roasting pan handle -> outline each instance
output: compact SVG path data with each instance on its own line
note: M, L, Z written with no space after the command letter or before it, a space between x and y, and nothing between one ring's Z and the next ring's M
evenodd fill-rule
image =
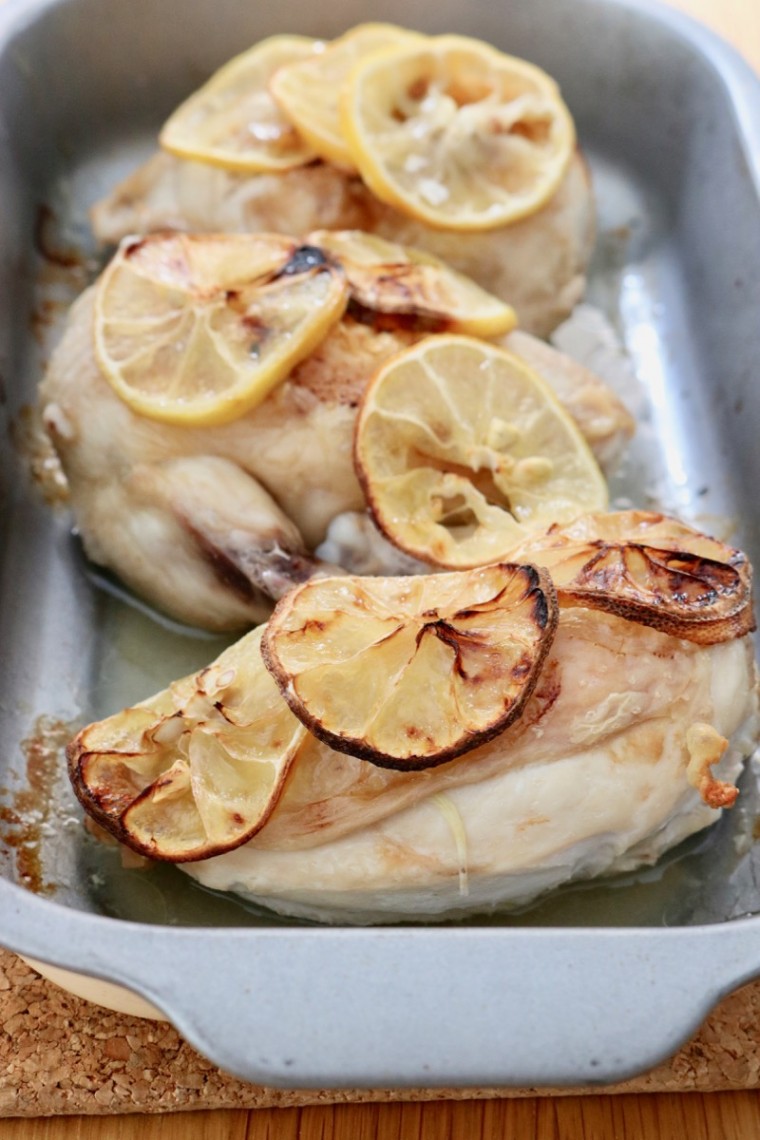
M146 926L75 912L27 895L9 927L14 937L0 936L11 950L129 987L159 1008L193 1046L223 1069L255 1083L304 1088L443 1086L543 1087L617 1082L648 1069L677 1050L724 994L760 973L760 918L710 926L663 929L282 929L180 929ZM5 894L25 894L0 881L0 908L6 915Z

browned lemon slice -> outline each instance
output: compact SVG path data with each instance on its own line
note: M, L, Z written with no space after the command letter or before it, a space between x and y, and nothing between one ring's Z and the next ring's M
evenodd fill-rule
M606 483L584 439L545 382L524 363L496 345L448 334L429 337L387 361L367 388L358 416L355 444L356 469L370 509L381 530L400 548L426 561L452 568L484 564L504 557L531 530L543 531L554 522L568 521L585 512L607 507Z
M222 654L212 666L176 684L146 702L84 728L68 748L69 770L75 790L86 811L123 843L153 859L180 862L207 858L242 845L265 824L280 797L285 777L306 731L288 708L260 657L261 629L257 629Z
M459 36L441 36L414 43L399 43L356 62L341 97L341 126L353 159L367 185L381 200L434 227L458 230L483 230L507 225L540 209L558 189L575 150L574 122L552 78L527 62L504 54L479 41Z
M268 90L269 81L277 69L286 64L311 58L324 47L323 42L300 36L280 35L266 39L232 60L218 71L171 115L160 133L159 142L164 149L179 157L243 172L282 171L310 162L317 156L283 113Z
M755 628L752 599L751 566L744 554L680 522L657 513L636 510L584 516L566 526L553 526L546 535L532 536L511 553L511 557L533 561L549 569L562 605L576 605L602 609L696 643L706 645L744 636Z
M513 330L518 320L512 308L433 256L423 251L390 242L362 231L320 231L311 233L306 240L338 259L346 274L352 297L365 307L380 312L415 315L458 332L487 337L494 337Z
M158 235L141 239L127 238L97 283L94 335L98 364L118 395L137 413L175 424L217 424L235 419L254 407L303 359L315 349L344 311L348 296L344 273L316 250L299 247L294 240L276 235Z
M424 39L421 35L387 23L367 23L355 27L333 42L319 55L283 66L275 73L270 82L270 91L280 107L317 154L348 170L355 170L353 157L342 133L339 108L340 93L351 70L357 61L378 50L396 44Z
M311 580L284 597L277 606L262 640L262 654L294 712L314 734L334 748L391 768L413 769L433 766L463 753L499 733L519 715L536 682L556 627L556 601L549 577L530 566L497 564L465 572L398 578L340 578Z

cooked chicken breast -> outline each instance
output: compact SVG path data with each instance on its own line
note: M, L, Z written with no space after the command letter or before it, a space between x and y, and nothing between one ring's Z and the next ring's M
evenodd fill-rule
M272 816L255 838L241 848L182 868L209 888L233 892L284 914L328 922L359 923L452 917L524 903L569 880L625 871L654 862L664 851L716 820L734 793L723 783L735 780L757 732L757 700L752 648L749 636L704 648L600 611L561 609L558 631L537 688L520 720L491 742L444 765L421 772L390 771L337 752L313 739L300 756Z
M322 162L280 174L243 175L158 152L93 208L92 222L97 238L104 243L115 243L125 236L169 229L197 232L279 232L303 236L313 229L364 229L388 239L429 251L516 308L522 329L544 337L569 314L584 293L586 270L594 240L594 203L587 166L580 155L575 158L560 189L542 210L508 227L476 234L434 230L377 201L359 179Z
M420 335L402 328L384 332L346 316L307 359L254 410L225 426L176 427L136 415L119 399L99 369L93 346L93 290L87 291L73 306L65 335L53 356L39 395L43 421L61 459L69 484L73 513L88 557L115 572L129 587L167 613L192 624L219 630L240 628L265 619L274 600L295 583L323 568L312 553L337 515L364 510L364 500L351 463L355 410L367 381L380 363ZM503 343L538 369L553 386L599 456L607 460L619 452L632 430L631 417L597 376L523 333L512 333Z

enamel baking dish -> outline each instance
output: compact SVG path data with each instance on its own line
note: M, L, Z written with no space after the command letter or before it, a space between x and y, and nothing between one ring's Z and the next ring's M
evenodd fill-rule
M0 787L0 943L52 966L125 987L161 1011L196 1048L233 1074L267 1084L307 1087L417 1085L546 1085L614 1081L642 1070L677 1048L721 995L760 972L760 893L755 884L755 779L748 769L739 808L688 850L627 881L571 891L521 916L439 927L336 930L279 921L189 888L171 868L158 879L120 868L87 837L61 768L61 744L74 727L143 696L215 655L215 645L154 622L86 569L64 509L50 509L31 479L28 416L40 371L64 307L95 268L86 207L148 151L166 114L218 65L261 37L285 30L329 37L367 18L472 34L543 65L561 83L594 175L601 221L589 297L615 324L636 372L637 442L613 490L618 503L659 504L712 530L719 523L755 560L760 559L760 319L760 90L747 65L706 31L662 8L619 0L442 0L410 6L391 0L369 8L359 0L306 7L291 0L182 0L6 0L0 8L0 413L4 418L0 535Z

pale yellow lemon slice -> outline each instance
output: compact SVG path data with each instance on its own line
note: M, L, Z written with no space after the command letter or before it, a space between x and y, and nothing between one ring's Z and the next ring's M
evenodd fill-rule
M495 337L510 331L518 321L512 308L427 252L394 243L361 231L333 231L319 230L309 235L306 240L338 259L346 274L353 299L367 308L381 312L415 315L452 331L487 337Z
M125 240L97 284L94 335L98 365L119 396L138 414L177 424L217 424L235 419L254 407L303 359L315 349L342 314L349 297L344 273L318 251L277 235L159 235Z
M262 654L293 711L315 735L337 749L389 768L414 769L434 766L470 750L499 733L519 715L536 682L557 623L556 597L548 575L530 566L495 564L464 572L397 578L351 578L313 579L286 595L277 605L262 640Z
M238 847L264 826L279 799L287 772L307 732L292 714L260 657L261 627L221 654L214 664L139 705L86 727L68 748L70 775L77 795L90 815L122 842L152 859L180 862L206 858Z
M575 149L574 123L554 81L543 71L524 61L504 54L481 42L458 36L441 36L414 43L400 43L357 61L341 96L341 127L352 157L368 187L383 201L435 228L458 230L485 230L507 225L540 209L558 189Z
M270 92L285 114L316 153L325 159L347 170L355 170L354 160L342 132L339 107L340 94L349 73L358 60L390 45L423 40L420 34L387 23L367 23L355 27L333 42L319 55L283 66L275 73L270 82Z
M567 522L585 512L606 509L606 483L583 437L545 382L521 361L497 346L465 337L446 334L428 337L385 362L368 386L359 411L355 441L355 466L370 509L380 529L401 549L428 562L451 568L481 565L503 558L531 531L542 531L555 522Z
M282 65L312 58L325 47L323 42L299 36L279 35L267 39L227 63L173 113L162 129L159 140L162 147L176 156L242 172L282 171L313 161L315 154L274 100L268 89L269 80Z

